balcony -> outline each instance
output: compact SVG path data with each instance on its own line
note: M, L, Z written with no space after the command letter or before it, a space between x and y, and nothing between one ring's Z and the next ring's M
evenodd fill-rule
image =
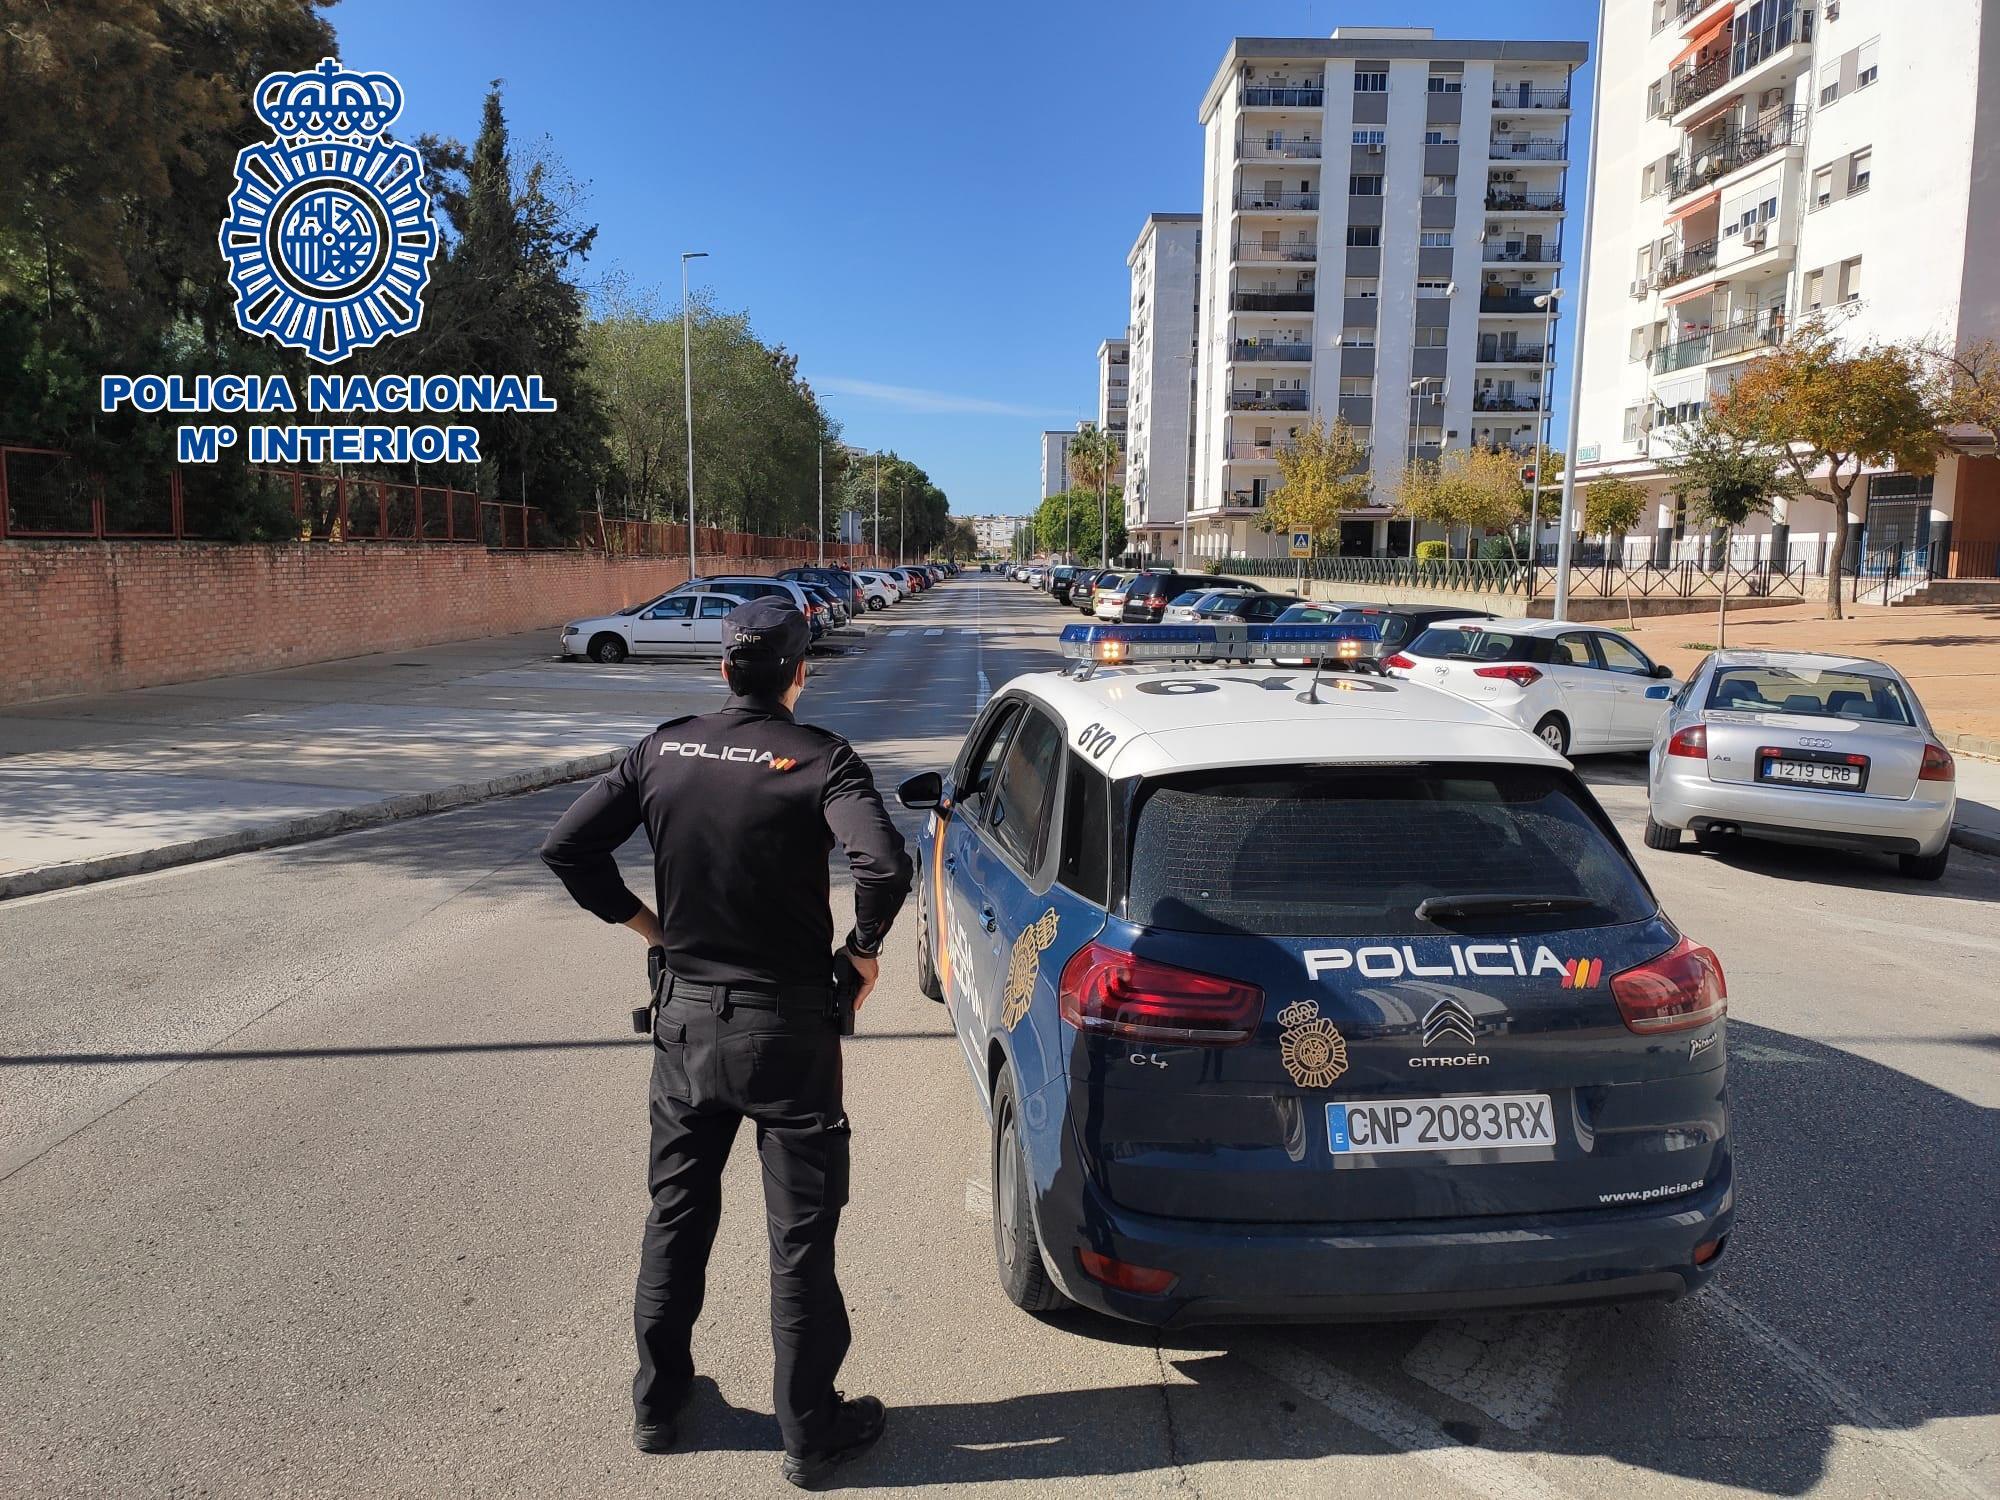
M1317 210L1319 206L1319 194L1315 191L1285 192L1243 191L1235 195L1234 206L1239 210L1258 211Z
M1242 107L1259 108L1273 107L1284 108L1324 108L1324 88L1322 83L1309 86L1243 86L1239 93L1239 102Z
M1525 346L1506 344L1492 338L1483 338L1479 341L1477 361L1483 363L1522 364L1542 364L1550 351L1543 346Z
M1554 263L1561 259L1560 245L1544 244L1530 247L1524 244L1510 249L1506 244L1489 244L1482 250L1482 262L1489 263L1522 264Z
M1239 144L1238 157L1243 160L1316 160L1322 158L1323 142L1316 140L1289 139L1281 137L1267 137L1263 140L1245 139Z
M1653 278L1655 287L1668 288L1715 270L1717 262L1718 240L1712 239L1686 247L1678 254L1668 258L1661 263Z
M1246 388L1235 388L1230 391L1229 410L1240 412L1276 412L1307 411L1310 405L1309 392L1305 390L1290 390Z
M1717 0L1675 0L1658 23L1653 26L1652 34L1656 35L1712 6Z
M1253 510L1263 508L1264 496L1250 490L1236 490L1228 493L1223 509Z
M1275 461L1278 454L1292 452L1296 444L1290 442L1270 442L1238 441L1234 440L1225 444L1225 457L1232 461Z
M1283 292L1238 292L1232 297L1234 311L1249 312L1309 313L1314 310L1315 297L1313 291Z
M1537 305L1535 298L1546 294L1522 290L1482 290L1479 302L1479 311L1483 314L1489 313L1508 314L1520 313L1541 314L1547 310Z
M1238 340L1231 347L1231 360L1254 362L1264 361L1309 362L1312 357L1312 345L1306 341L1264 343Z
M1541 410L1539 401L1531 396L1503 396L1490 391L1475 391L1473 406L1474 412L1505 412L1535 414Z
M1522 88L1503 92L1495 91L1491 107L1496 111L1507 112L1548 109L1566 109L1570 107L1570 94L1568 88L1537 89Z
M1727 174L1795 144L1804 144L1805 112L1804 108L1779 109L1761 114L1751 125L1730 131L1704 146L1691 146L1688 155L1676 158L1669 167L1667 189L1669 202L1700 190Z
M1315 262L1318 258L1317 241L1279 245L1239 244L1232 249L1232 259L1241 262Z
M1485 207L1488 212L1561 212L1564 206L1564 194L1559 190L1528 190L1503 187L1491 187L1486 194Z
M1503 161L1526 161L1559 162L1567 159L1567 141L1560 139L1528 138L1497 138L1489 141L1489 159Z
M1670 116L1700 101L1727 83L1732 75L1729 55L1721 54L1698 66L1670 75L1671 82L1667 92L1667 111Z
M1765 318L1743 320L1665 345L1653 352L1651 368L1654 374L1664 374L1776 345L1783 337L1783 321Z

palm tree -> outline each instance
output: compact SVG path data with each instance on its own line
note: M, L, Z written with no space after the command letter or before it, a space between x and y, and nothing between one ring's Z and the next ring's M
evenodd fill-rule
M1100 566L1108 566L1108 482L1119 461L1120 441L1115 434L1099 428L1093 423L1086 422L1079 425L1076 436L1069 441L1067 459L1072 479L1079 487L1096 489L1100 500Z

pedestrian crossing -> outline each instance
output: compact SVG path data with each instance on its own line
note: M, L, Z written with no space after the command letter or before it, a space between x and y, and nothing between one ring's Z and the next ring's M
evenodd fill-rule
M947 633L946 627L930 627L922 629L921 634L926 637L940 637ZM895 627L885 633L891 638L906 636L912 633L912 627ZM975 627L956 627L956 633L963 637L975 637L981 632Z

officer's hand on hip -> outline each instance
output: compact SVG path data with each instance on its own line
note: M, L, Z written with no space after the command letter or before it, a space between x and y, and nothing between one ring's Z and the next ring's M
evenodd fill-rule
M854 1009L858 1011L874 988L879 977L880 966L878 957L858 954L848 949L848 957L861 982L854 999Z

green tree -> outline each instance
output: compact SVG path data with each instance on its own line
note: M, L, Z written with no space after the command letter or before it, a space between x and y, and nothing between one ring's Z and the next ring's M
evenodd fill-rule
M1475 529L1500 530L1519 524L1527 516L1528 490L1522 479L1518 454L1475 448L1451 450L1441 461L1418 459L1407 465L1397 491L1396 510L1413 522L1466 528L1465 554L1472 555L1472 533Z
M1628 533L1642 519L1648 499L1647 491L1635 481L1619 476L1611 476L1590 483L1584 490L1583 517L1585 533L1603 537L1609 558L1615 539Z
M1072 541L1079 556L1094 559L1102 566L1109 566L1107 559L1122 554L1126 541L1121 487L1111 486L1104 495L1108 503L1108 541L1099 532L1105 511L1101 510L1098 490L1080 485L1045 499L1034 515L1033 530L1037 548L1052 554L1062 553L1067 543Z
M1683 500L1690 516L1717 531L1724 564L1719 594L1717 647L1726 645L1727 561L1730 535L1754 514L1769 514L1777 497L1798 493L1803 483L1777 454L1757 443L1745 441L1704 418L1681 429L1672 439L1676 454L1661 461L1676 494Z
M1265 522L1275 532L1309 531L1316 543L1337 535L1343 513L1368 503L1373 482L1367 468L1367 450L1344 419L1337 419L1330 428L1314 420L1298 429L1289 445L1276 453L1283 482L1266 501Z
M1829 502L1834 512L1834 552L1828 566L1828 617L1843 617L1843 585L1853 492L1866 467L1892 464L1905 472L1928 473L1934 469L1939 418L1919 358L1906 347L1869 344L1850 351L1825 321L1812 317L1795 328L1778 349L1751 362L1728 392L1712 402L1708 418L1719 430L1775 456L1799 483L1799 490Z
M1080 550L1093 541L1104 556L1116 556L1122 551L1124 532L1121 520L1117 528L1119 546L1110 546L1114 486L1111 481L1120 461L1121 441L1118 435L1088 422L1080 425L1076 436L1070 440L1067 457L1070 473L1077 486L1095 491L1099 499L1098 513L1090 526L1087 539L1084 531L1078 530L1070 544L1071 550Z

